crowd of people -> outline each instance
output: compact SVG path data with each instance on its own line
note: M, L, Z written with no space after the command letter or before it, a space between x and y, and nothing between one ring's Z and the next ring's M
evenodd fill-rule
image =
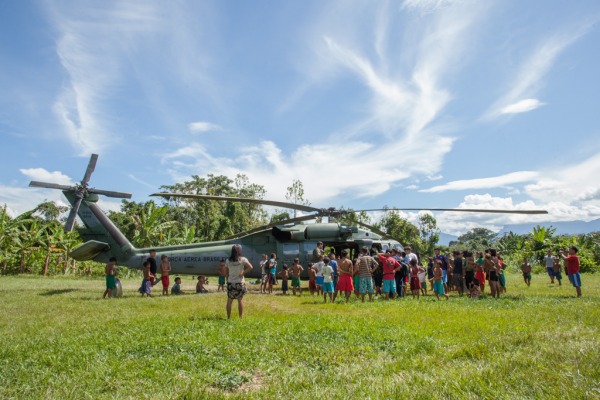
M363 247L358 257L349 261L347 250L342 250L338 256L333 250L325 254L323 243L319 242L313 253L313 262L307 266L309 279L308 288L311 294L322 295L324 302L334 302L338 296L343 296L347 302L353 293L364 302L367 295L370 301L381 297L387 299L412 295L415 299L427 294L428 287L438 300L442 297L449 299L448 293L454 291L460 296L466 295L471 298L479 299L488 285L490 297L499 298L501 294L506 292L506 264L496 249L489 249L482 252L456 251L443 255L440 248L436 248L433 255L427 258L424 264L408 245L402 250L392 248L380 253L374 248ZM269 256L263 254L261 264L260 293L272 293L278 277L281 277L281 290L285 296L289 290L288 281L291 280L293 295L302 294L300 275L304 270L297 257L290 268L285 263L281 271L277 273L277 255L274 253ZM546 270L553 284L556 279L561 285L563 265L571 283L576 289L577 296L581 297L581 280L579 272L579 260L576 246L571 246L568 251L562 250L558 256L553 256L550 250L545 258ZM532 267L526 258L521 266L525 283L530 286Z
M323 301L335 302L338 296L343 296L347 303L353 294L363 302L368 295L369 302L380 297L387 300L411 295L417 299L422 295L426 295L429 288L438 300L442 297L449 300L449 292L456 291L460 297L466 293L469 298L479 299L487 284L492 298L498 298L506 291L505 262L495 249L489 249L483 252L456 251L443 255L440 248L435 248L433 256L427 257L425 265L408 245L402 250L393 248L380 252L375 248L362 247L357 258L349 260L347 250L342 250L338 256L332 249L326 256L322 241L319 242L313 253L313 262L307 266L309 292L323 297ZM218 278L218 291L227 291L227 317L230 318L233 299L237 300L239 316L243 315L243 298L247 291L244 276L253 270L252 264L242 255L242 246L238 244L232 246L230 257L221 261L217 270ZM281 271L277 272L277 255L273 253L268 257L265 253L260 263L261 275L259 292L271 294L280 277L282 293L288 295L290 280L293 295L302 295L301 276L304 270L297 257L290 266L283 264ZM571 246L568 251L562 250L556 258L549 250L544 260L547 272L553 282L563 283L561 261L571 283L576 289L577 297L581 297L581 283L577 247ZM148 259L143 263L143 280L139 291L142 296L151 296L158 269L155 250L150 250ZM162 255L160 267L163 296L169 294L171 268L167 255ZM106 290L103 297L110 297L115 285L115 271L116 259L112 257L106 267ZM525 259L521 266L524 282L529 286L531 282L532 265ZM206 276L198 276L195 293L208 293L205 287L208 283ZM177 277L170 294L184 294L181 285L181 278Z

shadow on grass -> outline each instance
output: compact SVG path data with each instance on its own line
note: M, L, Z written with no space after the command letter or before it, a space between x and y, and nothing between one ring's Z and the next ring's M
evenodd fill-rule
M79 291L79 289L75 289L71 288L69 289L62 289L50 290L40 294L40 296L51 296L63 294L72 292Z

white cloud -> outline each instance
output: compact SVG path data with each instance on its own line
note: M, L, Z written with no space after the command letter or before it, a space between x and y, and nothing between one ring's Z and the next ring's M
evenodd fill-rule
M31 168L27 169L20 169L20 172L32 180L37 181L67 185L73 185L74 183L70 177L64 174L59 171L55 171L51 172L43 168Z
M220 126L216 124L209 122L197 121L199 122L193 122L188 124L188 128L190 132L195 133L199 133L215 131L220 131L224 129Z
M123 67L136 35L153 31L161 25L161 14L150 4L146 2L133 4L124 2L106 3L98 3L94 6L68 3L47 3L46 6L59 34L56 45L56 52L67 75L67 79L56 99L53 109L58 119L63 125L67 137L80 154L96 153L119 140L117 135L111 135L113 118L109 110L111 97L117 92L123 73Z
M442 185L432 187L432 188L419 190L423 192L433 193L451 190L462 190L485 189L500 187L516 183L520 183L534 180L540 175L534 171L519 171L500 176L485 178L452 181Z
M546 202L554 201L559 202L565 202L569 204L577 201L586 203L587 208L590 204L588 203L600 200L599 187L594 185L600 175L600 154L596 154L575 164L567 165L554 166L545 171L540 175L544 177L536 182L525 186L524 189L526 194L535 199Z
M536 99L525 99L506 106L500 110L500 114L512 114L528 112L538 108L546 104Z
M544 41L536 48L531 51L530 57L525 60L517 71L514 78L510 83L506 93L497 100L488 110L484 115L484 119L494 118L504 114L529 111L542 105L537 99L531 98L541 89L544 77L552 67L558 56L567 48L590 30L595 21L589 23L584 23L574 29L565 29L563 33L558 33L554 35L547 35ZM512 109L518 111L507 112Z

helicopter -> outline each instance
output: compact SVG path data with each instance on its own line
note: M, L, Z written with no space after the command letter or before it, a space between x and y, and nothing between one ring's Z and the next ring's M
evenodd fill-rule
M111 257L116 257L119 265L134 269L141 269L151 250L155 250L159 256L166 255L171 263L171 274L192 275L216 275L219 262L229 257L233 245L242 244L244 255L254 267L248 276L254 278L261 277L260 264L263 254L276 253L281 264L290 263L297 257L302 265L314 262L313 251L319 242L335 250L336 255L348 248L350 257L356 256L363 246L383 252L388 249L404 249L401 243L376 227L357 221L356 226L343 224L334 220L351 211L334 208L318 208L306 205L260 199L179 193L156 193L151 196L167 198L197 199L219 201L241 202L288 208L310 213L302 216L260 226L250 230L238 233L224 240L199 243L148 248L137 248L131 243L98 206L99 195L115 198L131 198L131 193L93 189L88 184L97 162L98 154L92 154L82 181L74 186L34 181L30 182L29 187L60 189L72 207L65 224L65 231L72 231L77 215L85 227L77 229L84 242L70 252L69 256L78 261L92 260L107 263ZM393 210L416 210L526 214L547 214L546 210L511 210L423 208L396 208ZM321 217L328 217L329 223L303 223ZM381 211L390 209L370 209L353 211Z

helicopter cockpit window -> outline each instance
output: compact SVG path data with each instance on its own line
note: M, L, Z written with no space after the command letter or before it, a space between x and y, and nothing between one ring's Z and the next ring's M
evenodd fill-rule
M299 254L300 248L298 243L289 243L283 245L283 250L284 256L292 256L297 257Z
M312 256L313 251L317 246L317 242L304 242L303 245L303 250L305 254L311 254Z

